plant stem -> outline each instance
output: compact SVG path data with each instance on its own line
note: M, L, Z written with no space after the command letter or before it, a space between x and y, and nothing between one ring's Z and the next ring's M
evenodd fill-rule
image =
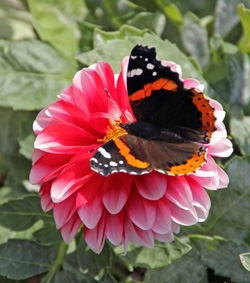
M54 263L51 267L46 279L45 283L49 283L53 281L52 280L58 268L62 263L67 250L68 246L64 241L62 241L59 246L57 255L56 259Z

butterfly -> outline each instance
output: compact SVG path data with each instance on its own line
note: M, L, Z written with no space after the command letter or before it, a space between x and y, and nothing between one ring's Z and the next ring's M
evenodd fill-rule
M116 172L122 172L137 175L148 173L154 170L164 174L176 176L192 174L206 163L207 148L203 146L209 143L212 135L216 130L215 124L216 120L215 114L215 110L203 93L198 91L194 88L186 89L179 77L178 73L174 71L162 61L156 59L156 51L154 47L150 48L146 46L136 45L131 52L129 59L127 74L127 87L128 95L131 107L136 120L135 122L120 124L122 131L121 135L115 136L102 145L96 152L90 160L90 165L93 170L105 176L109 175Z

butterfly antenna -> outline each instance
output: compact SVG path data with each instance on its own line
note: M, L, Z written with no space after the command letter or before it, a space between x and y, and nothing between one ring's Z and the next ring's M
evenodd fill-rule
M111 99L115 101L107 89L105 87L105 91ZM122 117L126 120L127 120L124 114L118 105L117 103L117 105L121 113Z

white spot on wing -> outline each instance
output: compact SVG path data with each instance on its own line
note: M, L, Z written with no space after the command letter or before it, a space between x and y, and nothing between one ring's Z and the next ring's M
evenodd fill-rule
M130 77L138 76L142 74L143 72L143 70L139 68L135 69L134 69L130 71L128 71L127 76Z
M117 166L118 164L116 162L112 161L108 164L110 164L110 166Z
M98 149L98 152L106 158L110 159L111 158L111 154L107 152L104 148L103 149L102 147Z
M137 58L137 56L130 55L132 56L129 57L133 60Z
M149 63L146 65L146 68L150 70L154 69L155 66L153 64Z
M157 72L153 72L152 75L155 76L157 75Z
M121 164L125 163L121 160L119 162L119 164L123 165Z
M94 162L97 163L98 163L98 160L95 158L93 157L89 160Z

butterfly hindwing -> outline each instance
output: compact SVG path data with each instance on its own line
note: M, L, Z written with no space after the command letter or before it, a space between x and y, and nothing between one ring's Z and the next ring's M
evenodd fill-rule
M109 141L99 148L90 161L91 168L105 176L109 175L116 172L121 172L139 175L151 172L153 169L162 173L170 175L186 175L194 172L204 164L206 160L206 148L193 143L180 143L176 144L163 141L156 141L148 140L128 134Z

